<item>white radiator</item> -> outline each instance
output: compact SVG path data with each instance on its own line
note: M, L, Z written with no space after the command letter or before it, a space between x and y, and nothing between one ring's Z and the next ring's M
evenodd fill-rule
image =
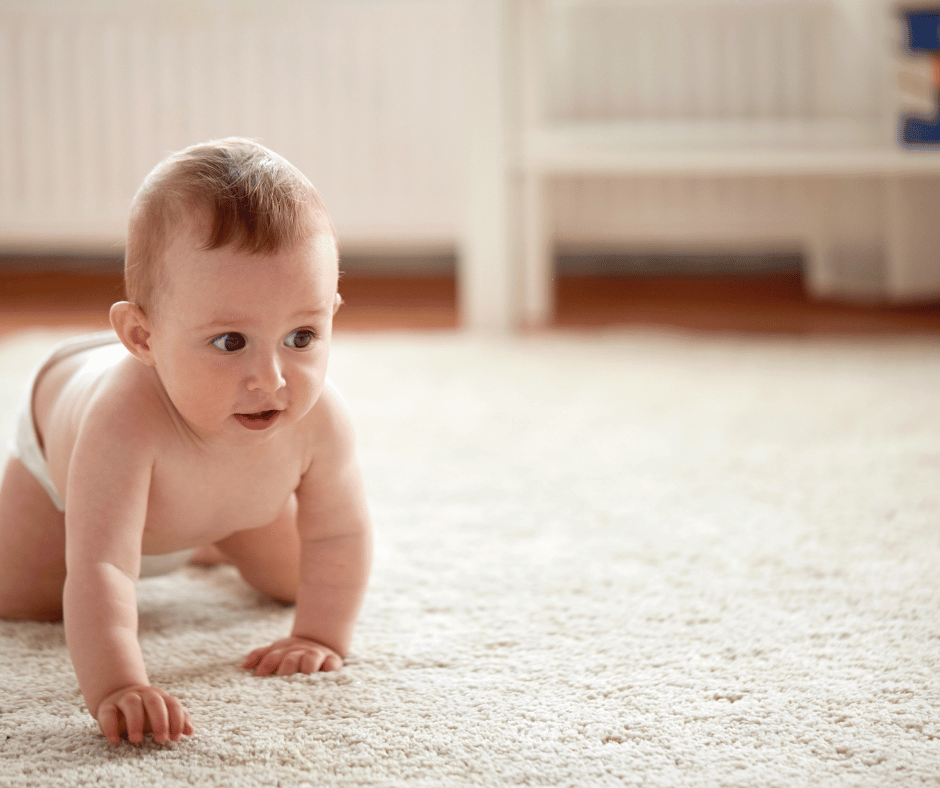
M256 138L293 161L320 189L344 240L352 244L454 246L462 209L462 125L459 79L461 65L459 4L454 0L391 2L378 0L281 2L118 0L4 0L0 5L0 248L99 249L122 243L128 204L145 174L168 152L213 137L238 135Z

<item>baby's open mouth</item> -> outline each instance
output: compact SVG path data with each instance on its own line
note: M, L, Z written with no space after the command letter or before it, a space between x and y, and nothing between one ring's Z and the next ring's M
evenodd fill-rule
M256 413L244 414L237 414L249 420L266 420L271 418L275 414L279 412L278 410L267 410Z
M239 414L235 414L235 419L244 427L251 430L264 430L275 424L281 412L278 408L254 413Z

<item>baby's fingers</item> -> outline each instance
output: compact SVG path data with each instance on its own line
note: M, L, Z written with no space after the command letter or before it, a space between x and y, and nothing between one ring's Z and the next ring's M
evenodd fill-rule
M322 663L317 669L325 672L334 671L338 671L343 667L344 663L343 659L338 655L334 653L331 653L326 655Z
M321 671L325 672L339 670L343 665L343 660L337 655L333 653L316 651L318 652L306 652L299 664L299 671L308 674L315 673Z
M256 649L250 653L242 665L243 669L254 670L256 676L266 676L274 674L285 676L299 672L308 673L337 670L343 666L343 659L331 649L307 638L289 637L263 648Z
M133 743L138 744L142 742L145 734L152 733L155 740L160 743L165 743L169 740L177 741L183 735L191 735L193 731L191 717L178 699L161 689L148 686L138 686L118 690L101 703L96 718L102 731L112 744L118 744L124 735Z
M142 698L137 692L125 694L118 702L117 707L124 716L128 740L134 743L141 743L143 739L145 714Z
M163 696L155 692L149 692L144 695L143 703L149 722L149 726L155 740L160 743L165 743L168 738L170 727L167 704Z
M263 677L276 674L282 676L291 675L297 672L301 661L306 653L311 653L303 648L283 646L277 648L272 648L259 660L255 669L255 676Z
M119 712L117 708L114 704L104 704L99 711L97 721L102 732L112 744L118 744L121 740L121 733L119 721Z
M302 662L307 658L311 656L310 652L302 649L294 649L284 654L277 669L276 674L283 676L292 675L300 671ZM313 671L303 671L306 672L315 672Z
M178 741L183 735L187 736L193 734L193 727L190 715L179 700L172 696L167 696L167 702L166 706L168 714L169 739L173 741Z
M283 656L276 671L277 675L285 676L300 672L307 674L312 674L321 671L339 670L342 666L342 660L337 655L322 649L301 648L289 651Z
M285 648L269 649L258 662L255 668L255 676L266 676L274 674L279 668L282 662L285 651Z
M302 657L299 664L299 670L306 674L310 674L318 672L322 663L319 655L311 652L307 652Z
M245 659L242 665L242 669L250 670L257 665L268 651L271 647L262 647L252 651Z

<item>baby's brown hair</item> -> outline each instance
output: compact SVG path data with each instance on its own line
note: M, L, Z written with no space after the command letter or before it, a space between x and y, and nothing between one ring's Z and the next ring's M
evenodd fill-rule
M252 254L274 253L324 234L336 240L335 229L319 195L307 178L289 162L256 142L240 138L225 138L195 145L171 155L158 164L145 179L131 205L125 260L125 287L127 299L147 311L154 305L154 294L166 283L164 255L174 232L193 226L194 217L198 229L202 213L206 236L202 249L207 251L228 246Z

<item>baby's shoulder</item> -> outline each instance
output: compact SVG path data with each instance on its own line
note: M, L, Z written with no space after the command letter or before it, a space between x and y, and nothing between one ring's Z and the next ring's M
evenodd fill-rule
M312 409L302 421L306 436L318 455L340 455L353 451L354 439L353 423L348 406L338 387L328 378L325 384L323 391Z
M167 419L166 408L161 389L153 369L127 353L102 373L89 400L85 419L88 429L93 430L98 438L121 442L138 441L149 441Z
M108 345L67 358L42 380L34 395L34 416L52 476L62 485L79 457L86 467L100 469L102 462L130 466L145 466L155 454L155 426L161 419L159 397L136 365L147 367L127 354L120 345Z

